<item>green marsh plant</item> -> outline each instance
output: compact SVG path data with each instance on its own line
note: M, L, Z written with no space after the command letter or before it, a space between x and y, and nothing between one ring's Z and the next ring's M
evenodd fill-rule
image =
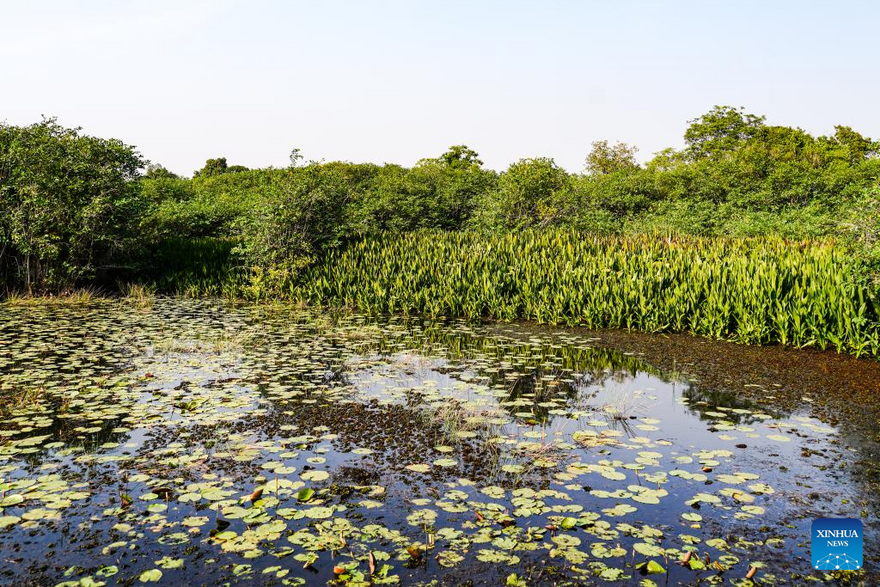
M653 235L605 237L570 231L545 230L493 235L428 231L366 239L331 254L285 293L294 299L317 305L341 305L372 314L396 313L424 315L430 317L461 316L476 320L485 318L505 320L526 319L546 323L595 328L621 328L653 332L676 331L751 344L778 343L801 347L811 346L859 355L880 355L879 303L859 275L859 262L829 241L790 241L779 238L669 237Z

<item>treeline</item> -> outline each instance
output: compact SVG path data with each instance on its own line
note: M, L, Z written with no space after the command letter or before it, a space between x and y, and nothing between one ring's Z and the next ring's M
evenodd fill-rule
M497 232L562 228L606 235L642 233L743 236L775 235L793 239L831 237L857 254L868 268L880 258L880 144L842 125L831 135L815 137L800 129L767 124L765 119L731 107L716 107L687 126L684 149L661 151L645 164L638 164L635 146L594 142L582 173L568 173L547 157L518 160L501 173L486 169L473 149L456 145L438 157L421 160L413 167L335 162L304 162L295 150L288 168L250 170L213 158L190 178L179 177L158 166L149 166L132 147L61 127L52 118L27 127L0 125L0 270L8 287L51 289L126 272L129 279L146 278L175 287L169 269L211 278L227 258L238 268L235 278L269 290L289 288L308 266L349 242L375 235L423 230Z
M530 229L563 228L605 235L652 233L710 236L780 236L793 239L832 237L844 244L859 243L858 253L868 264L877 262L880 231L880 143L840 125L831 136L814 137L802 129L768 125L764 118L730 107L717 107L691 122L684 136L686 148L665 150L643 165L637 163L635 146L594 142L582 173L568 173L549 158L520 159L500 173L484 168L477 152L465 146L454 146L436 158L423 159L413 166L313 162L303 165L295 151L290 168L253 170L227 165L225 159L210 160L192 179L178 178L156 167L141 181L154 209L143 221L143 230L157 240L167 236L236 238L242 263L273 273L271 280L287 280L328 251L359 237L424 230L498 232Z

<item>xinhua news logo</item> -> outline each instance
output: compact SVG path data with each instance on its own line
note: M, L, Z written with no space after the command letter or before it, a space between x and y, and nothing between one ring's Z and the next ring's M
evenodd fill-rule
M861 568L863 561L863 525L860 520L849 518L818 518L813 521L811 528L811 546L813 567L818 570L857 570Z

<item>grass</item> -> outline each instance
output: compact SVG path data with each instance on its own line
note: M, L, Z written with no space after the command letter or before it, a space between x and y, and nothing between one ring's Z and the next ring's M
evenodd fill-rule
M39 294L17 291L8 291L1 302L7 306L30 307L49 305L62 305L67 306L88 305L117 298L96 287L84 287L57 294ZM148 285L129 283L118 283L119 297L126 304L139 309L151 309L156 296L154 288Z
M120 283L119 290L123 301L133 307L140 309L148 309L152 308L155 297L155 293L154 288L148 285L129 283Z
M85 305L93 303L105 297L103 293L100 289L93 287L79 288L68 291L56 294L44 295L40 295L29 292L24 292L12 290L7 291L5 298L1 302L10 306L36 306L48 304L67 305Z

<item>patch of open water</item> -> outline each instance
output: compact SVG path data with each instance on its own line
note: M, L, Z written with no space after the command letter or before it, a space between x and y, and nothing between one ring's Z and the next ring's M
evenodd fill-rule
M106 302L87 308L3 308L0 336L0 392L5 413L0 429L0 581L19 584L263 584L268 585L465 584L800 585L813 582L871 584L879 571L876 542L877 494L860 473L873 430L843 430L804 405L776 402L772 391L760 396L699 384L583 332L507 325L334 316L283 307L232 306L218 301L162 300L145 312ZM810 567L809 525L815 517L856 517L865 520L865 569L834 577Z

